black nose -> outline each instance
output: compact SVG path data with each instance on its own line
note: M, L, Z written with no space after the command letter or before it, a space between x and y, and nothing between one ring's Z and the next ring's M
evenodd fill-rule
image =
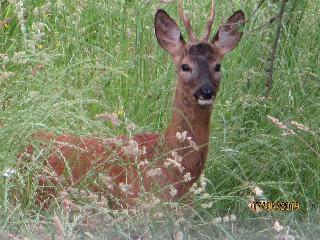
M213 97L215 92L213 86L210 84L205 84L203 85L198 89L194 95L196 98L200 98L201 97L205 100L209 100Z

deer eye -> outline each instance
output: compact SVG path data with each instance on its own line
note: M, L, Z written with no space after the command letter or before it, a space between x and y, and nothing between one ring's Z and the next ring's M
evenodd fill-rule
M187 72L191 72L192 71L188 64L182 64L181 67L182 71Z
M216 64L214 68L215 73L216 72L220 72L221 68L221 64Z

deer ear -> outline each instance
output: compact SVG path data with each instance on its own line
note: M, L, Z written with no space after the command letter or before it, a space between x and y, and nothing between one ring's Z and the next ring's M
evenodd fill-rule
M227 23L222 25L219 29L215 36L212 40L212 42L219 50L222 55L234 49L240 40L243 33L240 28L243 26L245 18L244 12L240 10L236 12L228 19Z
M155 33L158 41L161 47L170 53L174 58L181 53L183 48L184 48L185 43L181 34L180 30L178 26L172 18L163 10L158 10L155 16Z

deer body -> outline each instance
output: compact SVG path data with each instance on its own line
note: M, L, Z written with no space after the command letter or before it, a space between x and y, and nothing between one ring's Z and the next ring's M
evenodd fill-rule
M220 64L224 54L232 50L240 40L242 34L237 28L244 20L244 15L242 11L238 11L229 18L228 22L220 27L216 35L212 40L208 41L214 17L214 4L213 0L209 20L202 40L198 41L192 31L189 19L183 14L182 1L180 0L179 5L180 16L185 24L191 43L185 43L178 26L170 16L164 10L158 10L155 19L155 32L160 46L170 53L176 67L177 77L176 88L173 101L173 110L172 117L164 134L138 134L129 139L128 137L106 138L80 137L66 134L57 136L47 133L40 133L35 137L51 146L49 156L46 162L50 170L57 177L40 177L39 184L45 187L49 181L57 185L62 183L59 179L63 176L67 177L63 184L74 186L89 178L88 187L94 191L98 191L116 197L121 205L134 205L137 198L144 192L151 192L153 188L158 189L160 198L167 200L173 200L184 196L203 171L208 153L208 147L212 104L219 88L220 80ZM47 196L42 192L38 197L38 202L43 202ZM100 175L105 180L103 185L96 184Z

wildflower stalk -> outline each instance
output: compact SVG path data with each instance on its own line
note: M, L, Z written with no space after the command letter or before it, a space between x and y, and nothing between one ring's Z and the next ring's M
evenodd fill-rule
M19 22L20 29L23 37L24 45L27 46L27 33L26 22L25 15L26 9L25 9L23 0L18 0L15 4L18 18Z

